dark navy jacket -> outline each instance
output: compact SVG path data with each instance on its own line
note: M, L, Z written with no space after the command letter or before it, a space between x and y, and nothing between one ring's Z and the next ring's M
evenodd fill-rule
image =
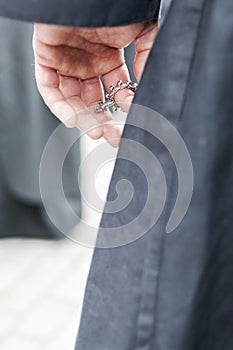
M128 245L112 249L96 249L94 255L86 291L82 317L76 348L82 350L233 350L233 212L233 100L232 96L233 76L233 47L232 43L233 23L233 2L229 0L173 0L168 13L154 45L135 99L135 103L149 107L160 113L176 127L186 144L192 160L194 175L194 190L189 210L180 225L168 236L165 231L168 218L177 194L177 182L176 169L167 151L149 133L131 126L135 117L131 110L123 139L137 140L159 158L167 180L168 190L165 208L159 220L143 237ZM151 19L158 10L156 1L143 0L115 1L100 0L71 1L33 1L33 7L25 0L20 0L20 10L17 1L0 0L0 15L22 19L72 25L89 26L118 25ZM130 161L119 159L125 150L123 141L111 184L108 199L114 199L116 195L116 185L123 177L135 185L132 203L119 213L103 215L101 227L107 228L132 219L144 204L146 180ZM153 124L149 116L144 121L147 127Z
M125 25L149 20L156 16L158 9L159 0L119 0L115 1L107 0L102 1L84 0L58 0L60 1L52 0L24 0L20 2L16 0L10 1L0 0L0 15L7 17L29 21L51 23L72 26L92 27Z

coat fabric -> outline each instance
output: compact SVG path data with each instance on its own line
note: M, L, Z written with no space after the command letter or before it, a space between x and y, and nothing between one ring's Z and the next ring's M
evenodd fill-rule
M128 245L112 249L96 249L94 255L87 285L81 322L75 350L231 350L233 346L233 243L232 224L233 190L232 186L233 164L233 101L232 96L233 74L233 48L232 44L233 22L233 4L231 0L173 0L148 60L140 86L136 94L135 103L148 107L160 113L176 127L186 144L192 160L194 175L194 191L189 209L184 219L170 236L165 233L168 216L176 197L177 180L174 174L175 168L166 150L144 130L137 130L131 124L136 116L130 111L123 139L136 140L158 157L163 167L168 185L168 191L165 209L156 224L141 238ZM66 15L54 7L54 15L48 22L75 25L92 26L97 23L102 26L127 23L124 16L128 13L128 23L150 18L158 9L154 1L140 1L149 11L138 17L138 1L117 2L101 1L105 5L105 15L101 12L89 13L87 17L69 21L69 10L76 4L82 6L83 14L101 2L90 1L70 1ZM133 203L120 212L112 214L104 213L101 224L103 228L120 225L126 220L131 220L144 203L145 180L129 161L120 158L126 149L122 141L108 196L109 201L115 197L116 184L124 177L134 184ZM0 14L21 19L42 20L40 11L37 19L33 9L27 9L23 15L12 8L16 1L8 2L0 0ZM43 21L47 21L48 15L47 6L41 1L45 14ZM146 126L154 126L150 117L143 119Z
M89 0L49 0L25 0L21 1L19 6L18 0L7 1L5 0L0 0L0 16L29 21L65 25L69 26L90 27L111 26L126 25L149 20L157 15L159 8L158 6L159 0L120 0L116 1L108 0L101 1Z
M194 174L194 188L192 200L188 211L182 223L169 236L165 232L168 214L176 196L174 181L174 165L165 150L161 147L145 132L137 132L130 124L125 129L124 138L137 140L152 151L160 160L168 181L168 192L165 210L155 226L140 239L128 245L113 249L96 249L94 255L85 297L83 312L76 349L117 350L229 350L233 348L233 283L232 279L233 267L233 188L232 184L233 168L233 123L232 119L233 107L232 91L233 77L233 48L232 44L233 26L233 2L226 0L220 1L210 0L174 0L171 5L153 48L135 99L135 103L147 106L159 112L177 128L184 140L190 153ZM134 176L135 170L129 162L118 159L110 187L109 200L114 198L117 184L123 177L134 183L135 189L134 201L138 207L142 206L145 187L140 176ZM120 225L127 217L130 222L134 216L134 205L117 214L103 214L102 227L111 227L113 222ZM131 112L128 118L128 123L133 122L137 115ZM152 125L149 116L145 121L145 125ZM119 157L125 150L120 148Z

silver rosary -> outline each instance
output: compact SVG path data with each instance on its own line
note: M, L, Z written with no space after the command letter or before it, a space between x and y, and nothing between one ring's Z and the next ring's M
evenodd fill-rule
M119 91L124 89L128 89L134 92L136 92L137 88L138 88L138 84L136 83L133 84L131 81L126 81L128 82L124 83L120 80L118 82L116 87L113 85L110 86L110 90L111 92L106 94L104 100L99 102L97 106L96 107L96 112L106 112L108 108L113 109L111 110L116 111L120 108L119 106L116 102L115 100L115 96Z

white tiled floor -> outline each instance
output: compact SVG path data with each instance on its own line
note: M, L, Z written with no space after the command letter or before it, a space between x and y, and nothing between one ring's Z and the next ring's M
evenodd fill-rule
M0 241L0 254L1 258L0 271L0 350L29 349L54 349L58 350L73 349L78 326L84 288L92 253L91 249L82 247L66 239L59 242L51 242L39 240L27 240L15 239ZM5 254L6 260L1 259Z
M23 239L12 239L0 241L0 350L73 350L79 322L85 285L92 255L92 250L64 238L62 241L57 242ZM99 194L105 198L113 164L104 172L106 176L96 180ZM82 142L82 152L84 156L99 144L91 142L84 138ZM100 213L93 213L85 206L84 211L85 218L97 224L100 218ZM86 190L88 196L92 195L88 191L88 177L86 173L83 180L83 186ZM107 147L108 157L114 159L117 150ZM92 175L90 163L89 175ZM81 224L76 230L82 230Z

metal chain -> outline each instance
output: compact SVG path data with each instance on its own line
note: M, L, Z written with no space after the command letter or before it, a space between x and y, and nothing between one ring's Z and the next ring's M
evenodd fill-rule
M138 87L138 84L136 83L133 84L131 81L126 81L128 82L124 83L120 80L118 82L116 87L113 85L110 86L110 90L111 92L105 95L105 100L99 102L97 106L96 107L96 112L106 112L108 108L110 108L114 110L112 111L116 111L120 108L119 106L116 102L115 99L115 95L121 90L128 89L134 92L135 93Z

